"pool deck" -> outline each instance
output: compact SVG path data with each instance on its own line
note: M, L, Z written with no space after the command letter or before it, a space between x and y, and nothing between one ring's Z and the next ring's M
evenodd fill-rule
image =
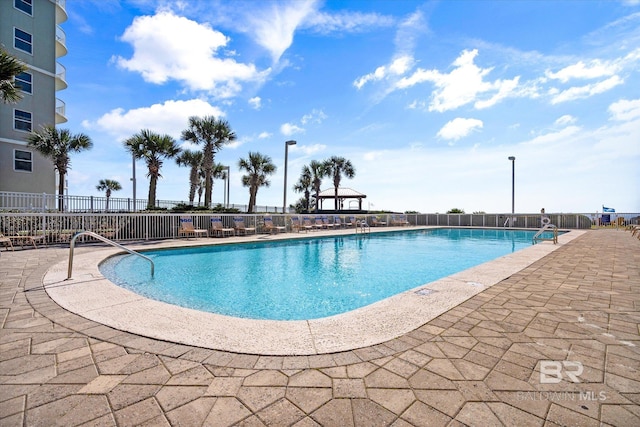
M318 342L304 355L277 355L250 351L256 343L248 343L245 351L226 351L205 346L185 344L184 339L151 338L97 322L63 309L47 292L90 281L83 271L111 249L83 246L76 249L74 284L61 285L60 275L69 249L55 248L1 252L0 261L0 426L67 425L189 425L294 425L301 426L394 425L521 425L640 426L640 241L622 230L596 230L579 233L522 265L494 268L454 279L477 291L396 337L372 345L352 340L353 349L318 348ZM100 295L77 297L91 311ZM173 315L165 318L166 329L172 329ZM532 247L536 252L553 245L545 244ZM208 239L193 239L191 244L201 244ZM156 315L146 311L138 314L150 318ZM345 341L333 336L333 345ZM273 332L268 328L253 337Z

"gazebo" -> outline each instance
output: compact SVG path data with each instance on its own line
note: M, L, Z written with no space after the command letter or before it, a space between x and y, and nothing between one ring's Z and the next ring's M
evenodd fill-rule
M358 192L350 188L338 187L338 208L334 211L351 210L355 210L362 211L362 199L366 198L366 195ZM320 192L318 195L318 199L316 202L320 210L324 210L322 206L324 200L328 199L332 203L335 198L335 188L330 188ZM351 199L347 207L343 206L346 199ZM357 208L351 204L357 202Z

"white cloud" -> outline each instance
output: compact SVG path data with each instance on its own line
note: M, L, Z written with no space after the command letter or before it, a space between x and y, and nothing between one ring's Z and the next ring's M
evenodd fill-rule
M577 126L569 126L557 132L553 132L538 136L526 142L522 143L524 145L544 145L555 144L560 143L577 134L582 129Z
M515 94L515 90L518 85L519 77L509 80L497 80L493 83L483 80L491 72L492 68L483 69L474 64L474 60L478 53L477 49L472 50L464 50L453 63L454 68L448 75L436 70L426 70L419 67L413 74L398 81L396 85L397 89L405 89L424 82L431 82L436 86L428 110L442 112L454 109L476 101L476 108L485 108L493 105L500 100ZM482 93L495 93L492 97L483 101L477 99Z
M258 139L266 139L271 137L272 135L271 133L264 131L266 132L262 132L258 135Z
M187 101L167 101L162 104L155 104L148 107L139 108L126 111L121 108L114 109L104 115L94 122L85 120L82 124L86 129L102 131L111 135L120 142L144 129L149 129L156 133L167 134L179 140L182 131L188 127L188 117L211 115L218 117L224 116L224 112L202 100L194 99Z
M261 107L261 98L257 96L256 97L250 98L248 101L249 105L253 108L257 110L259 110Z
M640 118L640 99L631 100L627 100L623 99L614 103L610 105L608 109L612 116L612 120L623 121L632 120Z
M548 70L545 72L545 76L551 79L556 79L564 83L565 83L572 79L592 79L610 76L612 76L618 72L620 68L618 65L611 63L598 60L594 60L587 64L582 61L563 68L555 73Z
M250 23L251 35L258 44L270 52L273 62L277 62L285 51L290 47L293 41L294 33L296 29L308 15L314 12L316 8L316 0L301 1L285 2L271 2L267 3L270 7L260 10L260 13L253 13L248 16Z
M206 91L215 96L226 98L236 94L242 89L241 82L262 82L269 73L270 69L261 72L257 70L254 64L242 64L230 58L217 56L219 50L225 47L229 41L227 37L212 28L207 24L200 24L184 17L176 16L172 12L164 11L152 16L144 16L136 17L133 22L125 31L121 39L133 46L134 54L129 60L119 56L114 58L117 65L130 71L139 72L147 82L162 84L172 79L177 81L194 91Z
M556 125L560 125L563 126L569 124L575 123L577 120L576 118L570 115L564 115L560 117L554 122Z
M624 83L623 79L616 75L602 81L592 84L577 87L573 87L562 91L553 88L550 92L552 96L551 103L556 104L573 100L586 98L598 94L605 92L615 87Z
M290 123L285 123L281 125L280 130L281 133L286 136L290 136L299 133L303 133L304 129L294 124Z
M331 14L319 11L309 15L302 26L313 31L322 34L327 34L337 32L343 33L346 32L355 33L365 31L371 28L383 27L387 27L394 24L394 19L377 13L341 12Z
M413 57L409 55L404 55L394 59L390 64L378 67L373 73L367 74L355 80L353 84L357 89L361 89L366 83L382 80L391 76L400 76L404 74L413 67L414 61Z
M480 120L476 119L457 118L446 123L438 132L436 135L446 140L450 140L455 141L470 134L470 133L476 129L482 129L484 123Z
M328 118L328 116L321 110L313 109L311 113L309 114L304 115L301 120L301 124L315 123L318 124L322 123L324 120Z
M323 152L328 147L324 144L320 144L302 145L299 144L291 146L291 150L292 149L297 152L301 152L308 156L310 156L320 152Z

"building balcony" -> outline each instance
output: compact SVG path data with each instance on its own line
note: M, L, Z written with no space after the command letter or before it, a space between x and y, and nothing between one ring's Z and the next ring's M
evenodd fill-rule
M61 99L57 98L56 97L55 119L55 124L59 124L67 122L68 120L66 116L66 105Z
M56 49L55 47L56 58L63 56L67 54L66 39L66 35L60 26L56 25Z
M64 22L68 19L68 16L66 12L66 0L55 0L56 8L56 24L60 24Z
M55 86L55 90L57 91L65 89L69 86L68 85L66 81L66 68L61 64L57 62L56 63L56 71Z

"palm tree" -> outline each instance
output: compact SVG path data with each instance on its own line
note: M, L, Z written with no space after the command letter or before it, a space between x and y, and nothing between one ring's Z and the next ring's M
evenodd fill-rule
M246 159L240 159L238 165L240 170L246 170L248 174L242 176L242 185L249 188L250 194L248 210L247 213L252 213L256 200L258 189L262 186L269 186L270 182L267 178L268 175L272 175L277 169L270 157L257 152L249 152L249 157Z
M99 185L95 186L98 191L106 191L105 196L106 194L106 202L105 211L109 211L109 199L111 196L112 191L118 191L122 189L121 184L117 181L108 179L104 179L99 181Z
M355 175L355 169L350 161L342 157L332 156L331 158L325 161L325 163L327 170L327 176L333 176L335 204L335 210L339 211L338 196L338 191L340 184L343 175L350 179L352 179Z
M189 127L182 132L181 138L186 141L190 141L196 144L204 144L202 167L205 173L205 205L208 209L211 205L211 200L213 181L212 177L215 153L224 145L236 139L236 135L231 129L227 121L217 119L213 116L198 117L193 116L189 118Z
M27 70L26 65L11 55L7 53L4 49L0 48L0 97L3 103L16 103L22 99L19 88L15 83L15 77Z
M91 139L86 135L82 133L72 135L69 130L65 129L56 130L55 126L48 125L42 127L39 131L32 133L28 138L28 145L34 148L44 156L52 159L55 167L59 174L58 193L58 210L63 212L64 206L64 199L65 177L70 167L71 162L69 156L70 152L78 152L89 149L93 146Z
M314 160L310 162L309 168L311 175L312 186L315 192L315 209L317 213L319 209L319 196L322 180L327 174L327 167L326 162L319 162Z
M303 207L306 212L308 212L310 208L310 190L312 186L312 175L311 171L308 166L304 165L302 171L297 183L294 186L294 191L304 193L303 203Z
M147 175L150 179L147 208L152 209L156 203L156 198L157 180L161 176L160 172L163 162L163 158L174 158L180 153L180 149L177 145L175 140L170 135L161 135L153 132L147 129L143 129L137 134L124 141L125 148L134 155L134 159L145 159L148 169Z
M190 167L190 181L189 202L192 206L194 201L197 187L200 181L199 172L201 170L203 158L203 153L199 151L185 150L176 158L177 165Z

